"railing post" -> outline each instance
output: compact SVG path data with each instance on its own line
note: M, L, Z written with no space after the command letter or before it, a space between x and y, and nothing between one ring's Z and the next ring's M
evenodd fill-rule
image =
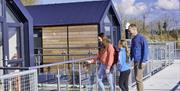
M112 72L115 72L114 75L115 73L114 82L114 90L116 91L116 73L117 72L116 65L114 65L113 69L114 67L114 71Z
M41 62L41 55L42 55L40 50L42 49L38 49L38 56L37 60L39 62L37 62L39 66Z
M81 91L81 65L79 61L79 87L80 91Z
M129 82L130 86L132 86L132 82L133 84L132 79L132 72L133 70L131 66L130 72L131 71L129 75Z
M57 83L58 91L62 90L61 89L60 82L60 73L59 66L56 68L58 68L57 73L58 73L57 75L58 85Z
M179 58L177 56L177 49L176 51L177 47L176 45L177 43L175 40L174 45L174 59L175 59Z
M96 90L94 91L98 91L98 67L97 60L95 66L96 64Z
M74 62L73 63L72 67L73 65L72 69L73 73L72 71L73 75L72 73L73 77L72 75L73 83L73 87L75 87L75 73ZM71 59L74 61L74 58Z
M63 60L66 61L66 52L64 51L60 54L63 55ZM66 64L63 64L63 66L65 71L64 75L66 72Z

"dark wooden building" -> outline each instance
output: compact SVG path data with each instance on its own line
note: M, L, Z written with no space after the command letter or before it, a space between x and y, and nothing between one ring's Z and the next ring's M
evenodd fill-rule
M43 57L43 63L55 62L60 61L82 57L83 56L76 56L74 55L84 54L88 54L90 50L92 54L93 53L97 53L98 42L97 37L97 36L99 32L104 32L111 40L114 45L117 45L118 41L119 40L121 36L120 25L120 20L114 7L111 1L112 0L109 0L105 1L91 1L85 2L63 3L57 4L41 5L27 6L28 11L29 11L33 18L34 22L34 31L35 47L38 48L43 48L42 52L44 56ZM56 56L54 55L62 54L63 53L70 54L68 57ZM53 55L55 56L46 56L48 55Z

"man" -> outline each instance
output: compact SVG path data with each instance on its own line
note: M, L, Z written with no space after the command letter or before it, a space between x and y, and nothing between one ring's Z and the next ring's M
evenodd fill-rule
M113 82L113 69L111 69L114 61L114 50L113 45L112 45L107 37L105 37L103 33L101 33L98 35L98 39L101 45L100 47L101 47L98 54L97 53L97 57L91 60L88 60L88 63L93 63L98 60L100 62L100 66L98 70L98 80L99 90L97 91L105 91L105 89L102 79L103 81L103 79L106 75L109 84L110 86L110 91L114 91L115 90Z
M143 82L143 73L145 66L145 65L147 61L148 49L148 45L147 41L143 35L139 34L137 30L137 26L134 24L130 24L128 28L129 33L132 35L131 47L131 51L130 55L131 57L131 61L133 58L134 62L134 70L136 83L137 87L137 91L144 91Z

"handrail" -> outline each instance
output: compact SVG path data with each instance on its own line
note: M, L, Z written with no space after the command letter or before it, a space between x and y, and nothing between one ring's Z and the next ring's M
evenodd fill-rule
M47 54L49 55L45 54L47 55L43 54L33 54L36 56L84 56L97 55L95 54Z
M44 48L39 47L37 48L33 48L36 49L42 49L40 50L45 49L67 49L67 47L42 47ZM69 47L69 49L95 49L100 47Z
M58 65L67 64L71 63L82 62L82 61L94 58L95 57L89 57L87 58L77 59L73 60L69 60L61 62L56 62L48 64L45 64L37 66L27 67L0 67L0 69L7 69L12 70L16 69L23 70L28 70L29 68L29 70L33 69L37 69L47 67Z
M87 57L89 58L85 58L72 60L61 62L57 62L49 64L47 64L36 66L29 67L29 69L37 69L46 67L58 65L72 63L79 62L90 59L95 58L93 57Z

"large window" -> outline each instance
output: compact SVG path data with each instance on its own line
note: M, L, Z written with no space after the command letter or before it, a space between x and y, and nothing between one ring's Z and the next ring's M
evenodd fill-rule
M25 10L21 11L23 7L24 8L22 5L15 5L20 3L16 2L16 0L0 0L0 66L3 67L12 66L10 67L19 66L28 66L32 64L33 66L33 60L32 60L33 56L30 49L32 45L31 43L30 45L31 39L31 33L28 27L31 27L31 22L28 17L31 17L28 15L22 15L26 12L23 11ZM5 70L2 72L0 72L0 74L4 72L4 74L5 74L9 71ZM21 9L17 9L20 8L22 8ZM30 59L31 61L29 61ZM23 31L24 30L26 31Z
M111 27L109 25L105 25L107 26L104 26L104 31L106 36L110 39L111 39Z
M118 28L119 28L119 24L115 14L114 13L114 12L111 7L107 15L105 16L104 21L103 31L105 34L111 41L115 46L117 46L119 38L118 36L120 35L120 32Z
M8 43L9 46L7 47L9 52L8 51L9 55L8 53L9 58L7 59L9 59L8 64L11 64L11 66L21 66L23 64L22 59L22 51L23 51L22 47L22 43L21 38L22 40L21 32L22 34L21 30L21 26L20 22L17 17L13 10L10 8L6 6L7 7L6 10L6 20L7 24L8 40L7 39Z

